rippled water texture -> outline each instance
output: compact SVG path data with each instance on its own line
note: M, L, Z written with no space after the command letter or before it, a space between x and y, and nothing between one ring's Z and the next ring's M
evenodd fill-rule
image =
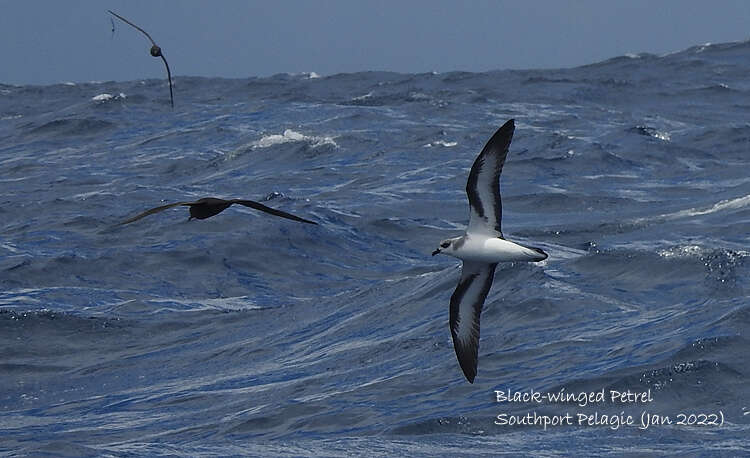
M676 54L621 57L574 69L433 74L358 73L319 77L307 74L233 80L175 77L175 111L170 110L166 80L0 87L0 453L80 456L105 454L328 455L566 454L619 455L626 453L749 453L750 422L748 260L750 218L750 43L698 46ZM473 386L466 382L455 359L448 326L448 303L460 273L458 260L430 254L440 240L462 233L468 217L464 188L470 165L489 136L510 117L518 126L501 181L505 237L542 248L551 255L545 262L500 265L482 317L479 371ZM640 420L644 412L677 421L680 414L722 415L723 426L638 425L497 426L497 415L592 415ZM150 207L208 196L252 199L320 223L308 226L236 206L211 219L190 222L182 206L120 227L119 222ZM553 393L648 392L650 402L496 403L496 391Z

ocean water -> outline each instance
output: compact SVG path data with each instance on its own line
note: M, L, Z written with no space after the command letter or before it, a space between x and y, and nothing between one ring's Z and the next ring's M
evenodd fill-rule
M750 42L696 46L674 54L622 56L576 69L408 74L369 72L319 77L314 73L243 79L175 77L175 111L170 110L166 80L0 87L0 454L15 456L247 455L266 456L346 456L531 455L714 454L734 456L750 453L750 260ZM460 261L430 254L440 240L461 234L469 217L464 186L472 162L490 135L510 117L516 120L516 132L501 180L505 237L543 248L550 256L545 262L500 264L482 316L478 377L469 385L456 362L448 326L448 304L460 272ZM308 226L236 206L206 221L189 221L181 206L122 227L115 224L150 207L208 196L251 199L319 222ZM498 403L498 392L522 398Z

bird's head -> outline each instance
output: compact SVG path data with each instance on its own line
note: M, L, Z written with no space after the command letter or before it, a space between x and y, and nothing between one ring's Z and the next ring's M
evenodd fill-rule
M438 254L445 253L443 254L453 255L453 253L457 247L457 242L463 237L456 237L454 238L446 239L440 242L439 246L436 250L432 252L433 257Z

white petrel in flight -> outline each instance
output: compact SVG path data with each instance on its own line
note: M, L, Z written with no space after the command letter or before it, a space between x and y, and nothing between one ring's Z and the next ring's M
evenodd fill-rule
M495 132L479 155L472 166L466 187L470 208L469 226L463 236L443 240L432 255L443 253L461 259L463 263L460 280L450 300L450 329L458 361L468 381L473 384L477 371L480 321L482 308L492 284L497 263L512 261L543 261L548 255L541 249L519 245L504 238L501 229L502 207L499 186L499 179L514 132L514 120L510 119Z

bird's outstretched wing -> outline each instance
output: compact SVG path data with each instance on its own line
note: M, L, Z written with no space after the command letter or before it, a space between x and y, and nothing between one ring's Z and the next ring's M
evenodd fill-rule
M144 30L138 26L131 22L125 18L110 10L108 10L108 12L127 24L133 27L138 30L146 36L154 46L157 46L155 42L149 34Z
M167 62L159 47L159 55L163 61L165 65L167 72L169 85L170 95L170 99L171 107L174 108L173 93L171 77L171 72Z
M277 209L272 208L251 200L237 199L228 200L211 197L207 197L194 201L187 201L168 204L154 208L148 210L118 224L121 225L127 224L138 220L146 216L177 206L190 206L190 218L205 219L220 213L233 204L238 204L268 213L277 216L296 221L311 224L318 224L314 222Z
M455 350L458 361L465 376L469 382L473 383L477 372L480 329L480 319L482 308L493 281L496 263L490 264L471 261L464 261L459 282L450 300L450 327Z
M251 200L234 199L230 203L235 203L261 211L277 216L300 222L311 224L318 224L314 222L297 216L283 211L272 208Z
M470 217L467 232L472 233L479 233L495 237L502 237L501 223L502 215L502 206L499 188L499 180L512 138L514 131L514 120L510 119L494 133L474 162L470 172L466 187L470 208Z
M131 223L140 219L146 216L157 213L176 206L185 205L189 205L193 202L176 202L153 208L145 211L118 224L119 225L123 225Z
M152 47L150 51L150 54L155 57L161 57L165 65L167 71L169 87L170 91L170 99L171 107L174 108L173 93L171 77L171 72L167 61L160 48L146 31L136 25L125 18L110 10L108 12L127 24L133 27L145 35L152 44ZM113 25L113 33L114 31L114 23Z

